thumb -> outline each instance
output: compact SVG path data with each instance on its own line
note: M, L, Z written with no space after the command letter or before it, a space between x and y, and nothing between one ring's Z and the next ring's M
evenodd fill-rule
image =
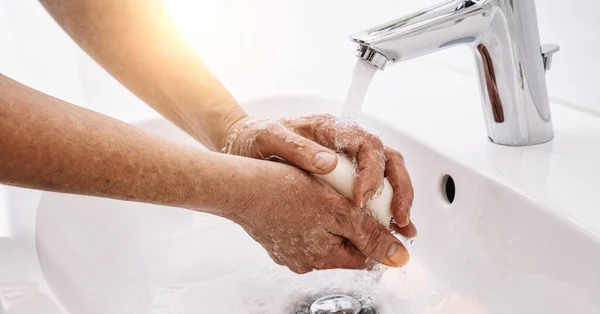
M318 144L311 140L301 136L293 132L282 125L276 128L278 129L268 133L262 138L260 138L260 150L264 156L278 156L294 166L315 174L326 174L331 172L337 165L337 155L333 151Z
M343 236L352 242L352 244L365 255L381 263L391 267L400 267L406 264L409 259L409 253L401 242L396 238L382 225L370 217L364 217L355 227Z

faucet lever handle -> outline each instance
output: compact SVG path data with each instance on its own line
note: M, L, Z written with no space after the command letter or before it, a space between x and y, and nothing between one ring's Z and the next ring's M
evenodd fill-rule
M560 51L560 46L555 44L543 44L541 48L541 52L543 60L544 69L547 71L551 69L552 60L553 56L556 52Z

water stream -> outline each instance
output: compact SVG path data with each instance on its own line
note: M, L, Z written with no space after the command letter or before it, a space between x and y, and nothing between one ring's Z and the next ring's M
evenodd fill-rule
M358 124L360 119L363 103L371 83L378 69L374 66L362 59L358 58L354 68L350 85L347 93L347 97L342 112L342 120L350 123L354 123ZM363 305L370 305L374 300L375 289L379 286L381 279L388 267L381 265L377 265L374 269L366 272L356 272L354 283L355 288L361 286L361 289L358 289L362 295L353 295L360 298Z
M364 100L368 91L370 85L378 69L378 68L370 64L366 61L360 58L358 58L353 71L351 83L347 93L346 101L345 102L342 113L342 120L351 123L359 123L361 113ZM387 267L382 266L373 271L372 284L379 282Z
M363 103L369 87L378 69L374 66L359 58L356 63L353 72L352 80L348 92L345 104L343 108L342 119L352 123L358 123Z
M405 313L425 313L426 304L436 298L439 288L428 272L420 264L413 262L400 269L391 269L383 265L377 265L374 269L367 271L355 271L354 278L345 283L348 295L358 298L363 305L379 307L378 313L391 313L397 311ZM342 121L359 124L363 103L371 83L378 68L359 58L354 68L351 82L342 113ZM408 246L413 242L401 241Z

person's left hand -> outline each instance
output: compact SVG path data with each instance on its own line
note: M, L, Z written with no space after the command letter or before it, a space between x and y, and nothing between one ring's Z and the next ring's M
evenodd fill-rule
M403 156L398 152L384 145L379 138L355 124L349 124L330 115L314 115L292 119L270 120L257 120L250 118L242 119L231 128L227 142L222 152L253 158L280 160L315 174L328 174L337 166L337 156L334 152L341 152L357 162L358 177L353 192L354 206L364 207L382 185L384 176L388 178L394 190L392 205L392 212L394 219L393 229L407 237L415 237L416 229L409 218L414 194L411 181L405 166Z

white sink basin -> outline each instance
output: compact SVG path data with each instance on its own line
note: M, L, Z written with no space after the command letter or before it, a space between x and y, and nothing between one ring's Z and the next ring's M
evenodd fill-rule
M419 229L419 236L410 248L412 260L405 268L388 270L378 285L367 272L337 271L314 272L301 277L273 263L262 248L233 223L219 218L186 210L82 196L48 193L43 196L37 218L36 237L38 254L44 275L56 296L70 313L257 313L291 313L295 305L332 291L352 293L372 298L380 314L443 313L477 314L492 313L531 314L600 313L600 245L594 236L584 232L569 220L547 209L534 200L468 166L413 140L389 125L366 116L360 121L364 127L380 136L385 143L403 153L414 182L416 194L413 217ZM281 117L320 112L340 113L339 103L313 98L280 98L254 102L245 106L250 113L259 116ZM167 138L196 145L192 139L164 120L155 120L140 125L146 130ZM452 176L456 187L455 201L450 205L442 185L445 174Z

